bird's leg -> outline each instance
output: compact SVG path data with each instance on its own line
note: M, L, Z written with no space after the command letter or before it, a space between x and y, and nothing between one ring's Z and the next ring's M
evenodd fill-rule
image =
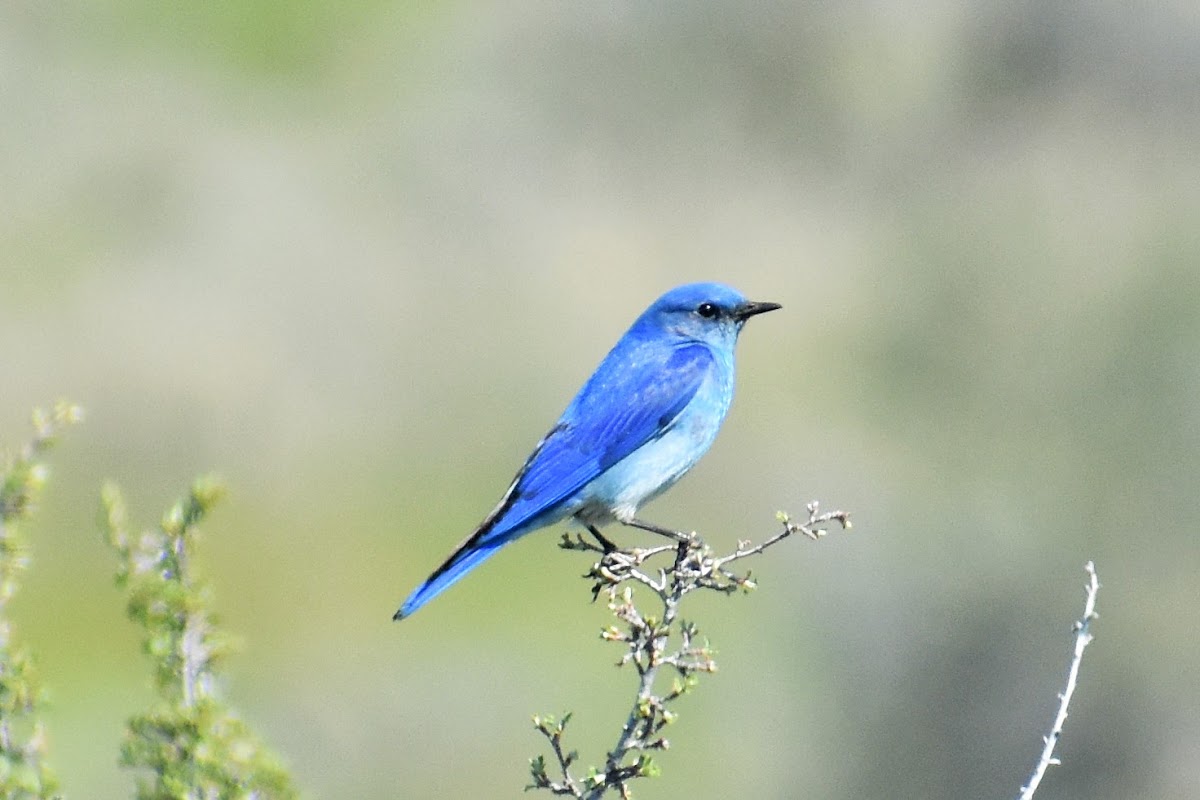
M595 526L589 523L585 525L591 534L592 534L603 549L605 553L610 553L618 549L614 542L603 536Z
M656 533L674 540L680 543L685 543L692 540L690 535L659 526L636 519L632 518L621 522L625 525Z

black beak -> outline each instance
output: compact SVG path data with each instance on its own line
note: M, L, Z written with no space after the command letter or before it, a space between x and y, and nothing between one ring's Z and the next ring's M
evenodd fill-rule
M752 316L776 310L782 307L780 304L769 302L760 302L748 301L737 306L733 310L733 316L740 324Z

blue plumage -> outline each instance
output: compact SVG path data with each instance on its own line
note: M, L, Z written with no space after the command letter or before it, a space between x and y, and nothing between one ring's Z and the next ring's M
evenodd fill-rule
M407 617L450 586L506 543L532 531L570 517L592 529L613 521L644 526L634 518L639 507L672 486L710 447L733 399L734 347L743 324L750 316L779 308L778 304L750 302L730 286L699 282L672 289L652 304L620 339L526 461L496 508L435 572L407 598L394 619Z

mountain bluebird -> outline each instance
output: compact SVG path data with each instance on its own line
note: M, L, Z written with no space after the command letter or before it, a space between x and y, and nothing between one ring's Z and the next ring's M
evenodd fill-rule
M696 283L673 288L653 303L624 334L527 459L496 507L440 567L406 599L393 619L407 618L510 541L567 518L586 527L607 550L614 546L599 533L598 526L614 521L670 536L680 535L636 519L638 509L673 485L710 448L730 406L734 387L734 348L741 328L749 317L780 308L776 303L752 302L730 287L714 283Z

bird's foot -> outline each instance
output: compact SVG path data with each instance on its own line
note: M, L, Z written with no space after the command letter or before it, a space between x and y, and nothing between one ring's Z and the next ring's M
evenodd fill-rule
M606 554L614 552L618 549L615 543L606 537L592 524L588 524L586 527L591 534L597 541Z

